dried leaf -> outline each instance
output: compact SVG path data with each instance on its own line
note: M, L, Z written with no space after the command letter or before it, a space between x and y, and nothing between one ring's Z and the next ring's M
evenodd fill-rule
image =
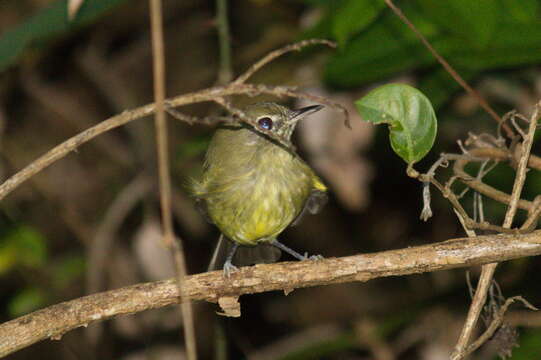
M74 19L82 5L84 1L85 0L68 0L67 6L68 14L68 20L72 21Z
M217 314L229 317L240 317L241 313L240 304L237 297L226 296L218 299L218 303L223 310L224 312L222 313L220 312Z

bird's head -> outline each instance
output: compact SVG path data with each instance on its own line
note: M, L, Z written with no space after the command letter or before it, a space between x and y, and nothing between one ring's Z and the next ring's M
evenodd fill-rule
M270 102L263 102L249 105L244 111L247 116L253 120L254 127L258 130L272 133L281 138L289 140L299 120L322 109L323 105L314 105L305 107L295 110L290 109L284 106Z

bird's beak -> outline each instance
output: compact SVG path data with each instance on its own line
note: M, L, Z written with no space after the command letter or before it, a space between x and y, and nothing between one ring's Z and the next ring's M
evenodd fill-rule
M304 107L293 111L291 118L292 121L296 122L304 118L309 115L314 113L320 110L325 107L322 105L312 105L310 106Z

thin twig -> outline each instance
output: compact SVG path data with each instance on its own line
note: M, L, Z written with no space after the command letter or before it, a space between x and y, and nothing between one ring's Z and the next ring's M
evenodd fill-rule
M257 129L257 131L261 133L266 135L275 140L281 145L290 151L295 153L296 148L290 140L286 137L281 137L275 134L270 130L266 130L261 128L257 126L255 120L247 116L244 112L239 109L235 108L230 102L223 98L219 97L213 100L220 105L233 115L237 119L248 124Z
M518 301L522 302L524 306L531 310L538 310L526 300L520 296L516 296L514 297L508 298L496 314L493 320L482 335L476 340L471 344L470 344L464 352L464 357L467 356L475 351L487 341L490 340L495 333L500 327L503 324L504 318L508 308L513 302Z
M212 124L232 122L234 120L230 117L224 116L216 116L200 117L194 116L187 114L182 113L168 106L166 100L166 112L174 118L190 125L197 124L195 123L208 125Z
M255 92L258 92L272 94L279 96L286 97L284 96L307 100L325 105L330 107L335 110L339 111L342 115L344 122L345 126L351 129L351 125L349 119L349 115L347 110L344 106L325 97L306 93L299 91L295 88L284 86L252 85Z
M521 227L522 230L530 231L534 230L537 224L539 217L541 214L541 196L538 195L534 200L533 202L534 206L533 210L529 211L528 217Z
M88 221L88 218L82 214L73 207L69 206L70 202L70 198L63 198L58 196L58 189L52 188L46 178L37 177L30 179L30 185L42 195L44 200L51 204L55 205L54 208L59 213L54 216L61 218L75 237L83 246L87 246L91 243L94 232L92 222ZM22 160L22 154L19 153L20 147L20 141L15 137L8 137L2 136L1 140L2 152L5 154L11 154L10 158L5 159L5 164L0 170L5 173L5 168L17 168L19 163L24 163L27 159Z
M483 307L486 301L487 293L490 287L498 263L492 263L483 266L477 288L469 310L467 318L454 351L451 357L452 360L458 360L462 359L469 354L468 349L468 344ZM528 132L522 144L522 151L509 204L503 224L503 228L511 228L514 217L518 208L520 198L526 177L527 167L534 136L537 125L537 121L540 104L537 104L531 117Z
M510 155L501 156L506 153L499 149L489 148L480 148L478 149L472 149L468 151L472 156L469 158L463 154L461 158L457 158L453 166L453 170L456 176L457 175L459 180L476 191L486 196L504 204L510 205L512 200L511 195L491 187L475 177L471 176L464 171L464 168L468 162L475 161L484 161L492 155L494 158L504 160L510 160ZM529 211L534 207L531 201L518 198L516 206L519 208ZM487 157L483 159L484 155Z
M35 70L27 70L22 77L22 85L24 89L31 97L55 116L67 122L79 131L95 123L96 119L96 114L91 111L81 111L81 105L79 99L74 97L72 92L59 85L51 85L46 83L37 75ZM133 162L133 158L127 146L110 134L108 134L94 144L103 154L109 157L121 166L132 166ZM62 128L68 128L64 124ZM59 119L54 120L59 122Z
M430 185L430 181L423 181L422 186L423 189L422 192L423 208L421 212L420 219L426 222L431 216L432 218ZM429 170L425 175L425 176L433 179L435 175L435 171L440 167L448 167L448 161L444 154L441 154L440 158L431 166Z
M24 182L53 163L62 158L75 149L95 137L112 129L125 124L131 121L142 117L148 115L153 112L155 106L152 105L143 107L130 112L120 114L98 124L65 141L52 149L37 159L20 171L13 175L0 186L0 200Z
M457 209L453 209L467 236L470 237L475 237L476 235L475 231L468 225L470 225L467 221ZM468 282L469 280L469 272L468 274Z
M459 219L467 229L477 229L490 230L499 233L508 233L513 234L520 233L520 231L507 229L487 223L477 223L472 219L469 216L461 204L458 197L451 191L449 182L444 186L436 180L433 176L429 176L425 174L421 174L412 168L408 168L408 174L409 176L417 179L422 182L428 182L435 186L442 194L446 198L447 198L453 207Z
M483 97L466 82L454 69L432 46L428 41L409 20L399 8L394 4L392 0L385 0L386 3L401 20L410 28L437 60L454 79L471 95L476 98L481 107L495 120L500 124L502 121L501 117L496 113ZM505 124L502 125L509 137L513 137L513 131Z
M155 110L155 104L147 104L147 105L116 115L78 134L58 145L6 180L0 187L0 201L6 196L27 180L87 142L99 135L137 119L153 114ZM262 94L268 94L279 97L295 97L323 103L340 111L347 117L347 111L340 105L321 97L297 91L292 88L245 84L236 85L230 84L226 86L220 86L178 96L167 100L167 105L173 107L202 102L213 101L217 98L234 95L244 95L253 97Z
M250 68L233 81L233 84L240 84L244 83L256 72L270 62L288 52L295 51L299 51L305 47L311 45L319 44L323 44L328 46L332 48L336 48L336 43L328 40L322 39L308 39L292 44L288 45L276 50L271 52L263 58L257 62L253 64Z
M535 107L534 111L531 117L527 135L522 143L521 150L522 151L518 165L516 178L514 183L508 210L504 220L503 227L510 228L517 210L525 180L526 180L526 174L531 150L537 125L539 110L541 103L538 103Z
M147 105L116 115L78 134L58 145L12 176L0 185L0 201L24 182L80 146L99 135L120 126L137 119L153 114L155 110L154 104ZM178 96L165 101L166 107L176 107L199 102L212 101L218 97L223 97L233 95L257 96L263 93L273 95L278 97L291 96L308 99L315 101L319 100L323 103L341 111L346 117L347 125L347 111L343 107L324 98L302 93L289 88L279 87L260 87L256 85L238 84L231 83L226 86L219 86ZM275 51L272 56L266 56L256 67L255 71L279 55L288 52L280 50L277 56ZM306 40L286 47L286 51L292 47L296 49L322 40L310 41Z
M329 258L317 261L306 261L259 265L240 268L232 278L224 278L222 271L216 271L188 276L180 293L176 279L135 285L115 290L83 297L75 300L54 305L0 325L0 358L46 338L60 339L63 334L78 327L97 321L102 321L121 314L129 314L176 304L180 301L200 300L214 302L225 296L237 297L241 295L288 289L293 289L358 281L368 281L375 278L413 274L471 266L532 256L541 255L541 230L522 235L494 235L455 239L433 244L396 250L338 258Z
M483 266L476 290L460 335L452 355L451 356L451 360L459 360L464 358L467 346L474 330L480 314L486 301L487 291L491 284L494 273L498 263L492 263Z
M167 132L167 125L165 115L165 67L163 33L162 7L161 0L150 0L150 6L154 84L154 93L156 108L155 119L158 159L161 210L164 241L171 251L175 261L178 287L180 295L186 276L185 258L180 239L175 240L172 217L171 202L172 193L169 172L169 166ZM197 354L194 322L191 302L185 301L180 305L182 316L183 328L188 360L197 360Z

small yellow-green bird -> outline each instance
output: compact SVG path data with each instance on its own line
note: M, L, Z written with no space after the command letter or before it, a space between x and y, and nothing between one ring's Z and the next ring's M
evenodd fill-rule
M316 214L327 201L327 188L322 181L306 163L295 152L260 131L271 132L280 138L289 140L299 120L323 108L320 104L295 110L270 102L252 104L244 110L245 115L253 120L254 127L241 122L221 126L213 136L206 154L202 179L193 183L193 192L199 208L207 215L207 219L216 225L222 234L211 264L216 261L217 254L225 238L231 241L223 268L226 277L238 269L231 263L238 246L254 247L261 244L271 245L301 260L305 260L310 257L298 253L279 242L276 237L290 225L295 225L306 212ZM309 259L317 259L321 256L313 256Z

